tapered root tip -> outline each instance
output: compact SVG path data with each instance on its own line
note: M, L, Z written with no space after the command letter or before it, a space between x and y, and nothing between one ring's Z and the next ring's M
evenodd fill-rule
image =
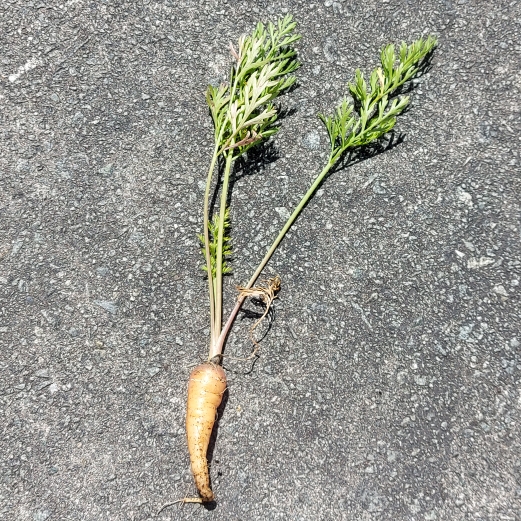
M213 497L211 500L207 500L200 497L186 497L181 500L180 501L180 502L185 503L197 503L201 504L214 501L213 500Z
M214 501L213 497L211 500L206 500L200 497L187 497L168 503L164 504L157 512L156 514L156 518L162 511L171 506L179 503L183 504L188 503L202 504L211 502L215 502Z

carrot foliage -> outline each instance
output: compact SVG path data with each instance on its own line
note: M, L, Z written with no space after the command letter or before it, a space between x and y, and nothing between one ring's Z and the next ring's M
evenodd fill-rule
M408 96L391 99L398 89L406 82L414 77L420 69L421 62L434 48L436 44L436 39L431 36L425 39L420 39L409 45L404 42L400 45L398 56L396 56L394 44L389 44L383 48L380 55L381 65L371 73L368 85L360 69L356 69L354 81L348 84L349 90L359 110L355 110L355 105L345 97L332 116L319 115L328 132L331 144L330 157L330 162L334 163L338 161L349 148L359 147L370 144L392 130L396 122L396 117L406 108L410 100Z
M200 237L206 264L203 269L207 272L210 303L211 329L211 346L215 346L222 328L222 277L231 270L225 259L231 253L230 240L226 233L229 223L227 203L230 177L233 162L251 148L277 132L277 109L273 101L294 84L295 78L292 74L299 66L293 44L301 38L294 31L297 25L289 14L275 24L258 23L252 34L239 38L237 49L231 43L230 48L235 62L232 66L228 82L219 86L208 86L206 98L214 124L214 151L207 177L204 204L203 233ZM220 189L220 204L218 212L212 217L209 206L209 201L214 171L221 157L225 166L221 185L214 188Z

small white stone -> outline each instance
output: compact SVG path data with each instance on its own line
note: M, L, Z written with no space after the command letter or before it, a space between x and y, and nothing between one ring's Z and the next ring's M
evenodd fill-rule
M495 260L490 258L484 257L480 257L479 259L473 258L469 258L467 262L467 267L470 269L474 269L484 267L488 265L492 264L496 261Z
M506 290L503 285L500 284L493 287L492 291L497 294L501 296L507 297L509 296Z

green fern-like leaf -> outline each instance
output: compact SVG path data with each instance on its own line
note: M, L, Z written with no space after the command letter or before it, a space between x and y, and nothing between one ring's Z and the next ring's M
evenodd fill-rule
M212 273L212 277L216 277L219 228L219 215L214 215L213 219L208 223L210 241L209 242L209 247ZM231 268L224 260L232 255L231 242L231 238L228 234L230 227L229 208L226 208L224 222L223 241L222 258L223 256L222 273L225 274L231 273ZM199 234L198 237L201 244L201 251L204 257L206 254L205 242L203 234ZM208 272L206 264L202 266L202 270Z
M318 114L328 132L331 144L330 160L333 164L340 159L347 149L370 144L393 129L397 116L405 109L409 102L409 96L391 99L396 90L402 85L413 78L419 70L422 60L433 50L437 43L436 38L430 36L425 39L421 38L409 45L404 42L400 45L398 57L395 52L395 46L391 44L384 47L380 53L381 66L371 72L368 85L361 70L356 69L354 80L348 84L349 90L359 109L355 112L353 103L345 98L332 116Z
M218 87L209 86L207 92L207 100L214 123L215 139L221 153L231 151L235 157L239 157L254 145L276 133L278 129L275 123L277 119L277 111L272 101L294 84L295 78L292 74L300 65L296 58L296 52L292 45L301 38L294 32L296 24L289 15L275 23L265 24L259 23L251 34L240 38L236 50L232 45L232 53L237 61L231 69L229 84Z

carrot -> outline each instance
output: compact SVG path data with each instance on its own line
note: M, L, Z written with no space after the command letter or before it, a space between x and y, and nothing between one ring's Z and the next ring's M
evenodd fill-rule
M206 455L213 427L217 414L217 409L220 404L227 385L224 369L219 365L209 362L198 365L191 371L189 382L186 421L186 431L192 472L194 476L196 486L200 495L200 502L210 502L214 500L214 495L211 489Z
M292 86L296 79L292 74L299 66L293 45L301 36L294 33L296 24L289 14L274 24L258 23L252 34L239 38L237 50L232 47L232 53L236 61L232 67L228 84L217 87L210 85L207 91L207 100L215 127L215 146L208 172L204 199L203 218L203 232L199 237L205 261L203 269L207 272L210 309L210 345L208 361L198 366L192 371L188 388L188 400L186 421L187 439L192 471L200 497L179 500L185 503L203 503L213 501L214 495L211 489L206 454L217 410L226 387L226 375L219 363L222 359L225 338L222 334L223 305L223 276L231 271L226 259L231 255L231 243L228 234L230 227L228 205L233 163L251 148L277 132L277 110L272 101ZM221 201L218 211L212 212L211 195L212 184L216 185L216 195L222 181ZM248 291L248 296L263 295L270 304L274 296L250 285L241 290ZM224 167L221 181L213 182L215 170L219 170L221 162Z
M178 500L187 503L203 503L213 501L206 455L218 408L226 387L226 374L220 365L227 336L244 300L248 297L261 298L267 309L251 330L253 343L258 347L252 332L266 316L280 286L280 278L268 279L266 287L254 286L269 260L305 206L330 173L353 160L352 151L373 144L393 129L397 117L409 104L409 97L396 97L397 90L421 71L436 43L436 37L421 38L410 45L402 42L397 56L394 45L385 45L380 56L382 66L373 70L367 83L361 71L356 70L354 82L348 84L354 102L344 98L331 116L319 115L329 135L330 147L327 162L291 214L246 285L238 287L239 296L223 327L223 276L231 271L227 259L232 253L231 249L229 204L234 162L254 146L278 132L276 107L272 102L276 97L289 89L295 82L294 72L299 66L293 46L301 37L293 31L297 25L288 14L276 24L259 24L250 35L239 39L238 51L232 46L232 54L236 60L231 69L228 83L207 87L207 101L214 124L214 150L208 171L204 196L203 219L203 232L199 237L205 261L203 269L207 273L210 310L210 344L208 362L199 365L191 373L188 388L186 427L191 467L200 497ZM220 207L213 212L212 206L220 192ZM215 170L222 173L214 179Z

